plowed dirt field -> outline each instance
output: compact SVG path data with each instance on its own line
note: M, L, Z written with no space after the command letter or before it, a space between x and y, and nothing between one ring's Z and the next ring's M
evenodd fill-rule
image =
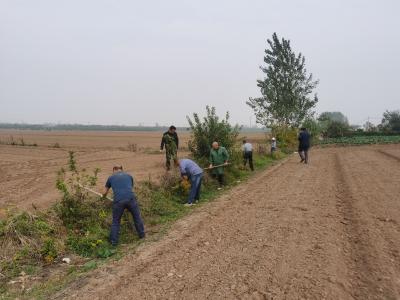
M236 187L216 201L195 209L192 214L177 222L166 236L159 242L145 242L136 253L128 255L121 260L104 266L69 286L55 297L70 299L312 299L400 299L400 145L317 149L310 152L310 165L299 164L297 157L293 156L286 162L256 175L248 182Z

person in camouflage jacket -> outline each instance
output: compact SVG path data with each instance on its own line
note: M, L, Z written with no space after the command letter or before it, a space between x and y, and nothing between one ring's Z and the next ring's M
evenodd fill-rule
M177 152L179 145L179 140L178 136L176 132L176 127L172 125L173 126L170 126L168 131L163 134L161 142L160 150L161 152L164 148L165 145L166 155L166 166L167 170L170 170L171 164L171 160L176 160L177 158Z

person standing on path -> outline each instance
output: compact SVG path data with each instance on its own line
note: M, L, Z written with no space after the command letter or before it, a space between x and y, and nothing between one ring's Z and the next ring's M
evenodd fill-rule
M181 175L184 180L190 180L191 186L187 203L186 202L185 206L191 206L195 202L200 200L200 193L203 176L203 170L193 161L189 159L182 159L180 160L175 160L175 164L180 170Z
M244 167L246 167L247 162L248 160L250 168L253 172L254 171L253 162L253 149L252 144L248 142L245 140L243 140L243 144L242 146Z
M276 139L275 137L272 137L271 142L271 150L270 148L271 157L273 157L275 152L276 152L277 148L277 144Z
M307 164L309 160L308 156L308 152L310 147L310 135L306 128L302 128L301 127L300 132L298 137L299 143L298 151L301 159L300 163L304 163Z
M221 165L225 164L226 166L228 164L229 156L228 152L225 147L219 146L218 141L217 143L216 141L212 143L212 148L210 152L210 156L209 159L210 163L209 168L213 168L214 166ZM219 188L217 189L221 189L224 184L224 167L222 166L220 167L214 168L211 172L213 177L218 179L219 184Z
M114 198L112 208L112 221L110 237L110 241L113 246L118 245L121 218L126 208L132 215L135 228L140 239L145 237L144 225L140 213L139 205L138 205L136 197L132 190L134 184L133 177L129 174L123 171L122 166L114 166L113 173L107 180L103 194L104 198L112 187Z
M171 125L168 131L163 134L161 142L160 151L161 152L162 152L165 145L166 155L166 169L170 171L171 164L171 160L176 160L177 158L177 152L179 145L179 141L175 126Z

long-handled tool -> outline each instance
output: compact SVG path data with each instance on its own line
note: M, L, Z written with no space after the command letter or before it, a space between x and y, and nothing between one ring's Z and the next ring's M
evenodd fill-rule
M100 197L102 197L104 196L100 193L89 188L82 185L83 184L78 184L79 186L87 191L88 191ZM114 201L110 198L108 197L104 197L107 199L111 201Z
M203 169L206 170L210 170L221 167L225 167L231 164L229 163L225 163L223 164L222 164L206 168Z

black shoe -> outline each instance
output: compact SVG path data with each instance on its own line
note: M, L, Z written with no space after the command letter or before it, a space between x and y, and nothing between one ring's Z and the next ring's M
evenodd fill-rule
M139 239L144 239L145 238L145 234L141 235L140 234Z

